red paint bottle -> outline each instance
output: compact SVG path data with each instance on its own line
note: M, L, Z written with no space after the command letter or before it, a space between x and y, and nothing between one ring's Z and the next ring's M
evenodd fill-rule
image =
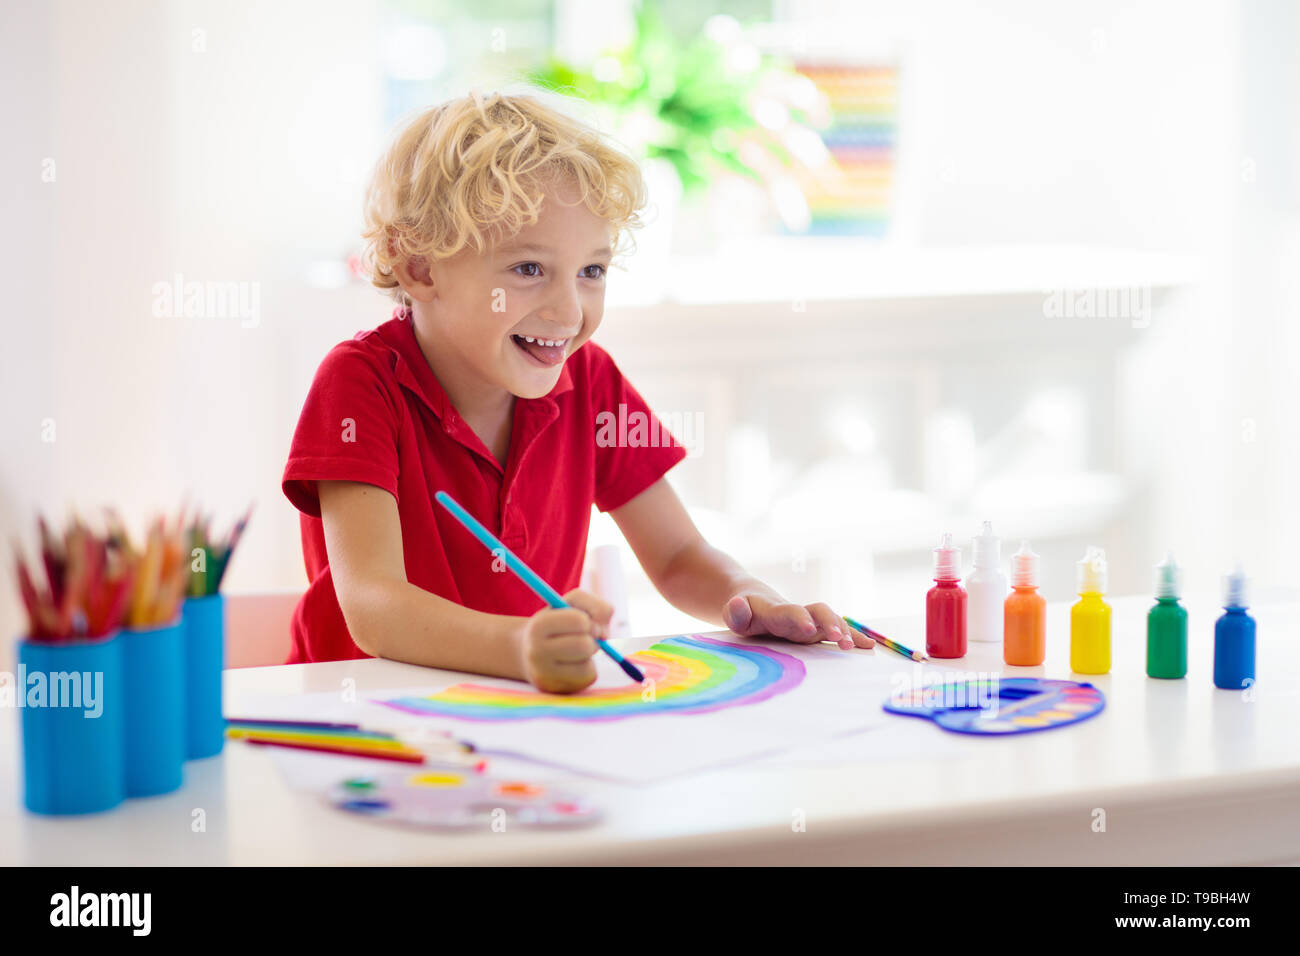
M934 550L934 574L935 586L928 592L926 602L926 653L935 658L961 658L967 653L967 594L960 582L960 549L952 547L952 535L945 532L939 547Z

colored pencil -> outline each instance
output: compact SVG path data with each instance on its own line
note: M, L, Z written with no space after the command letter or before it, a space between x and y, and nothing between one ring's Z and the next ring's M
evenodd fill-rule
M330 746L373 749L384 751L400 751L409 749L396 738L376 735L358 731L335 731L325 732L284 729L228 727L226 735L234 739L243 738L292 741Z
M240 733L290 734L334 736L342 739L351 735L377 741L395 741L425 752L433 750L473 753L477 750L471 742L454 738L448 733L420 729L408 732L369 728L354 723L296 720L285 720L246 718L227 718L228 736L231 730Z
M242 726L257 726L299 728L308 728L361 730L361 725L353 723L294 720L264 719L260 718L227 718L227 723Z
M913 660L920 662L927 661L928 657L905 646L869 628L850 617L845 616L844 620L852 627L885 647Z
M508 549L445 491L439 491L434 495L437 501L495 556L499 556L513 573L552 608L566 608L571 607L557 592L519 558ZM623 671L636 682L643 683L645 678L642 672L603 639L597 638L596 642L599 648L618 664Z
M485 759L470 760L450 760L442 756L432 758L418 753L390 753L363 751L355 751L330 747L250 738L244 738L245 742L257 746L279 747L344 756L360 757L432 766L454 768L461 771L470 770L480 774L485 773L489 765Z
M298 743L252 738L246 738L246 742L258 746L275 746L301 750L351 756L357 756L377 759L420 764L425 763L424 755L417 753L388 753L317 746Z
M29 566L18 543L13 541L14 562L19 591L28 617L28 638L39 641L56 641L102 637L121 626L125 617L127 600L133 588L133 574L111 534L99 535L74 514L61 536L53 532L43 516L38 517L41 558L40 564ZM41 569L44 573L44 582L37 581Z
M150 522L143 552L135 550L124 528L119 523L110 534L121 550L133 572L134 580L126 615L126 624L132 628L148 628L169 624L177 618L189 575L189 565L186 559L182 524L184 516L179 516L174 530L163 516L157 516Z
M259 745L278 746L336 754L395 760L413 763L437 763L478 768L487 764L474 753L473 745L447 737L431 742L427 738L414 742L383 731L368 731L353 725L282 721L274 722L229 721L225 736Z
M347 732L311 733L282 730L278 731L236 728L232 727L227 730L227 736L232 739L293 743L344 750L384 753L425 753L418 748L408 746L395 738L375 736L358 732Z
M204 554L203 570L191 570L185 592L190 597L200 597L214 595L218 593L231 558L248 524L253 508L251 503L247 510L235 523L224 539L214 538L211 532L211 518L196 514L185 530L191 555L196 549Z

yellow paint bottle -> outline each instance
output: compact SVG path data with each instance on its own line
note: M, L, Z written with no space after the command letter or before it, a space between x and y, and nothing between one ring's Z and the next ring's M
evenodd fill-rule
M1076 673L1097 675L1109 673L1111 665L1111 607L1103 600L1107 579L1107 565L1103 549L1089 546L1083 559L1077 564L1079 601L1071 608L1071 670Z

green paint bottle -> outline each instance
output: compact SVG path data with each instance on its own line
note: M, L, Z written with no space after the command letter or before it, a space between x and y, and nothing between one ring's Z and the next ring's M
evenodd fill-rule
M1187 611L1179 602L1181 572L1170 553L1156 568L1156 603L1149 611L1147 621L1147 675L1153 678L1180 679L1187 675Z

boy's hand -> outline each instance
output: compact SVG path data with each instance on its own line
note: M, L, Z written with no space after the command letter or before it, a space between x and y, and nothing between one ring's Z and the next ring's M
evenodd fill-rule
M540 690L553 693L572 693L586 688L596 680L596 668L592 659L598 650L596 638L606 638L613 611L612 605L589 593L576 588L563 596L572 608L543 608L526 621L521 638L523 666L526 679Z
M786 639L794 643L809 644L825 640L836 641L841 649L874 647L875 642L851 627L824 603L819 603L803 606L758 595L734 596L724 608L724 620L732 631L741 636L749 636L766 634Z

